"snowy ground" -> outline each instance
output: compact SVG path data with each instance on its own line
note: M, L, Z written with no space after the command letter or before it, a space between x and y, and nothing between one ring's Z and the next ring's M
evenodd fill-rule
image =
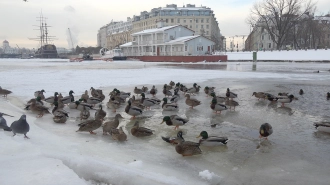
M297 50L293 50L285 51L287 50L277 51L258 51L257 54L257 60L260 61L313 61L329 61L330 59L330 50L320 49L316 50L301 50L295 51ZM240 60L247 61L251 61L253 60L253 56L252 52L228 52L224 53L228 56L228 60L231 61Z
M330 135L316 131L312 125L313 121L330 121L329 112L330 101L326 101L325 95L330 89L329 83L330 77L330 64L300 63L199 63L195 64L147 63L132 61L109 62L97 61L77 63L70 63L65 61L29 60L0 60L1 87L14 91L6 99L0 97L0 111L16 117L5 117L9 125L23 114L27 114L27 119L30 125L29 140L24 139L22 135L12 137L12 133L0 131L0 174L1 184L10 185L31 184L35 185L56 184L203 184L270 184L330 184L329 169L330 164L329 147ZM46 89L46 96L52 96L56 90L66 96L70 90L74 90L76 99L89 87L100 88L107 94L115 87L124 91L133 91L134 87L150 86L155 85L160 90L164 83L172 81L183 83L190 87L195 82L202 86L215 86L219 95L224 95L227 87L238 94L240 106L234 111L226 111L219 115L214 115L209 107L210 98L205 96L203 91L195 97L203 102L192 111L184 102L184 97L178 102L180 109L177 114L190 120L189 124L182 126L185 140L197 141L196 136L204 129L212 135L227 136L230 140L227 145L214 148L201 147L203 154L199 156L183 157L176 153L174 147L163 141L160 136L175 135L173 128L160 123L164 115L170 115L174 113L163 111L159 106L144 112L142 117L138 118L142 126L155 130L155 135L145 138L136 138L129 133L134 123L124 111L124 106L117 110L125 119L120 122L128 136L128 142L118 143L107 136L103 136L100 129L96 130L97 136L86 133L76 133L79 111L69 110L70 118L65 125L53 123L51 114L37 119L35 115L23 109L23 104L32 97L36 90ZM263 91L275 94L279 92L290 92L299 98L284 108L271 104L267 101L258 100L251 96L254 91ZM274 130L268 141L263 141L259 149L258 130L261 124L266 122L270 123ZM112 119L115 114L108 109L107 119ZM298 94L300 88L306 92L302 97ZM160 92L157 98L164 98ZM319 69L320 73L313 73Z

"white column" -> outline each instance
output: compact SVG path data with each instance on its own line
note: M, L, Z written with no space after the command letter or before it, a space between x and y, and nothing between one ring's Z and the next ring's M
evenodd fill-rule
M171 56L173 56L172 53L172 48L173 48L171 44L170 46Z

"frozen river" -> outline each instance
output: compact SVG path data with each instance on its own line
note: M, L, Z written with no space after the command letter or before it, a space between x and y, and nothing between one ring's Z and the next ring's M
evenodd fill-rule
M28 135L31 139L24 141L23 136L13 137L7 132L0 131L0 163L7 168L0 168L0 178L4 184L158 184L247 184L251 185L296 184L329 184L330 154L330 134L319 132L312 126L314 121L330 121L329 111L330 101L326 101L326 93L330 91L330 63L254 63L250 62L212 63L147 63L135 61L106 62L100 61L70 63L65 61L25 60L0 60L1 87L14 91L7 99L0 97L0 112L15 115L15 118L6 117L8 124L20 117L22 113L27 114L31 129ZM214 86L218 95L224 95L227 88L238 94L237 102L241 105L234 111L225 111L220 115L215 115L210 108L211 97L206 97L202 90L195 98L203 103L192 110L184 103L183 94L178 103L180 108L178 112L162 111L161 107L156 106L149 110L144 111L142 116L138 118L140 124L155 131L153 136L140 139L131 135L130 130L134 123L124 111L124 105L118 111L125 118L120 122L128 136L128 142L118 143L107 136L103 136L100 129L96 130L97 136L86 133L76 133L79 111L70 110L70 119L63 125L53 123L51 114L37 120L34 114L23 110L23 103L33 97L33 93L37 90L45 89L45 96L52 96L55 91L60 92L65 96L72 89L77 100L84 91L92 87L102 89L106 95L114 88L132 92L135 86L139 87L156 85L159 91L157 95L159 99L163 98L162 85L171 81L183 83L190 88L194 82L203 87ZM196 136L203 130L207 131L210 135L227 136L229 140L227 145L214 148L201 147L203 154L198 156L184 157L176 153L174 147L163 141L160 136L173 136L177 134L172 128L160 123L164 115L176 114L190 120L185 126L179 127L184 133L185 140L197 142ZM277 95L280 92L288 92L298 98L284 108L265 100L258 101L251 93L261 91ZM259 146L258 130L261 124L267 122L273 126L274 133ZM107 109L107 118L111 119L116 115ZM306 93L300 97L298 93L301 88Z

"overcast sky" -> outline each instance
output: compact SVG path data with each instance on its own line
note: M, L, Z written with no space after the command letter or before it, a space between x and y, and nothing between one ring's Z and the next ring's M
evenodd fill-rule
M57 47L64 47L69 48L68 28L70 28L75 45L84 46L96 46L97 42L97 33L100 27L109 23L112 19L115 21L126 21L126 18L135 15L139 15L141 11L149 11L153 8L160 7L164 7L168 4L176 4L181 7L184 4L194 4L197 6L203 5L209 7L213 10L218 21L221 32L226 38L236 35L248 35L250 30L245 21L255 0L177 0L173 1L167 0L28 0L28 3L21 0L0 0L0 41L8 40L11 47L16 47L16 43L19 47L34 48L38 47L38 42L27 39L37 36L39 33L33 25L38 25L37 18L42 10L43 15L48 18L47 23L52 26L49 30L49 35L57 37L54 43ZM328 13L330 10L330 0L317 0L317 13ZM241 38L236 40L243 40Z

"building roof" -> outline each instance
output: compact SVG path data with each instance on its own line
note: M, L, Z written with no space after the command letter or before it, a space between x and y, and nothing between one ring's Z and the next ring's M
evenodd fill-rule
M199 35L193 35L195 36L190 36L180 37L174 40L172 40L168 42L165 43L168 44L179 44L184 43L191 40L195 39L199 37L202 37L206 39L211 41L212 43L213 41L203 36Z
M149 33L162 32L166 30L171 29L180 25L173 25L175 26L170 26L159 28L149 29L138 32L132 34L132 36L134 35L149 34Z
M6 40L4 40L3 43L10 43Z
M179 43L183 43L187 41L191 40L200 36L201 35L196 35L192 36L186 36L177 38L174 40L170 40L172 41L167 42L168 44Z
M132 42L128 42L128 43L123 44L118 47L125 47L132 46Z

